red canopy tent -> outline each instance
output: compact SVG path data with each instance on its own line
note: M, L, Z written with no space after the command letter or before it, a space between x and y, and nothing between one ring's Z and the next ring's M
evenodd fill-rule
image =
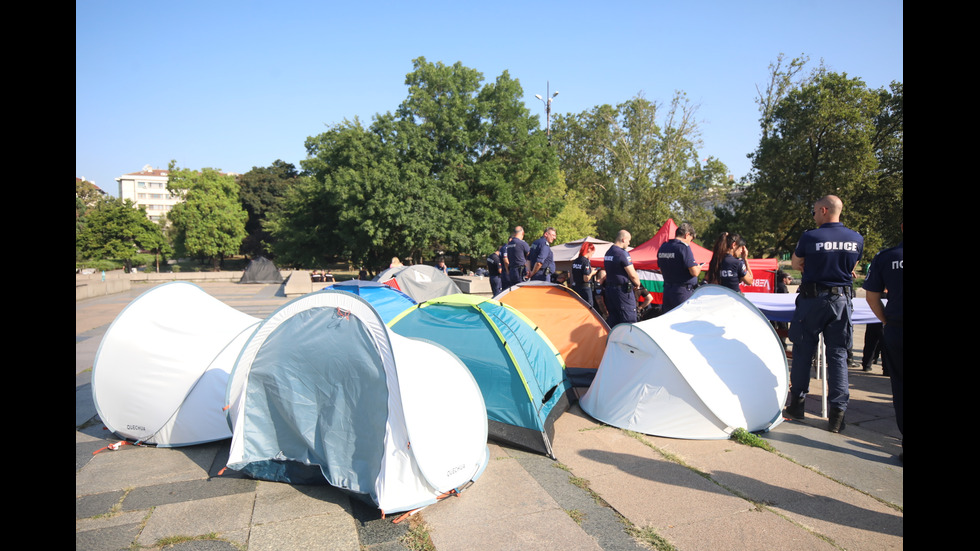
M657 259L657 252L662 245L675 237L677 226L673 219L668 219L658 231L653 238L629 251L630 257L636 270L659 270ZM692 242L690 246L696 260L703 263L707 266L712 256L712 251ZM604 259L600 257L594 257L590 260L592 265L598 267L604 267Z
M668 219L658 231L653 238L630 250L629 254L635 269L646 271L659 271L659 266L657 262L657 252L662 245L675 237L677 226L673 219ZM776 259L748 259L748 264L753 273L754 281L752 286L740 284L742 292L752 292L775 293L775 273L779 267ZM703 264L703 269L707 269L712 257L712 251L692 242L690 246L695 260ZM655 294L654 303L660 303L662 288L662 281L657 281L645 286ZM604 267L604 257L594 256L591 260L591 264L596 267Z

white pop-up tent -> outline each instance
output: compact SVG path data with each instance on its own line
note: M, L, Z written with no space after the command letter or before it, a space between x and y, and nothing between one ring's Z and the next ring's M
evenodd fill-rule
M115 319L106 333L96 354L92 374L92 392L97 411L105 426L122 438L163 447L183 446L230 438L231 434L222 408L229 374L240 351L261 320L243 313L210 296L196 285L186 282L172 282L153 287L132 301Z
M635 324L620 324L611 331L601 364L590 388L580 400L580 407L597 420L618 427L656 436L692 439L724 439L739 427L754 432L769 430L783 421L781 413L788 391L788 369L784 350L773 328L759 310L741 295L721 286L707 285L697 289L690 299L664 315Z
M374 308L361 296L342 291L326 290L301 297L279 308L256 329L236 363L227 388L228 420L234 431L227 465L257 479L304 484L328 483L380 508L385 513L405 511L431 504L447 493L457 492L480 475L488 462L488 421L482 394L472 375L454 354L431 342L404 337L390 331Z

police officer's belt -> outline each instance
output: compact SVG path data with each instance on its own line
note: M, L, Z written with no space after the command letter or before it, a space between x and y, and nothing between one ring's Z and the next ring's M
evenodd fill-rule
M666 283L665 281L664 285L665 287L684 288L690 291L695 289L698 286L687 283L680 284L672 283Z
M851 289L847 286L828 286L812 282L802 284L800 288L800 292L804 298L812 298L823 295L841 295L850 296Z
M607 282L604 286L610 289L617 289L625 293L632 292L633 288L632 284L627 282L628 283L615 284Z

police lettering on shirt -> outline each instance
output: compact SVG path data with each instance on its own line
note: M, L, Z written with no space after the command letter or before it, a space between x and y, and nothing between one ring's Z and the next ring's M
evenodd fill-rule
M857 251L859 246L858 242L832 242L828 241L826 242L819 242L815 244L815 250L818 252L822 250L825 251L835 250L852 251Z
M839 222L824 223L818 228L804 232L794 252L796 256L806 260L802 279L803 283L817 283L829 286L843 286L850 285L852 280L851 272L858 261L863 251L864 239L860 234L847 228Z
M574 286L583 287L589 285L585 280L585 276L592 273L592 269L590 259L580 255L572 264L572 282Z

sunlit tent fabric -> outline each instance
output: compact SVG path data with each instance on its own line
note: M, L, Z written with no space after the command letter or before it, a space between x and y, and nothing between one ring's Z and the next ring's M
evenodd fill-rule
M196 285L186 282L172 282L153 287L132 301L115 319L104 336L96 355L92 372L92 390L96 408L104 425L122 438L163 447L184 446L230 438L231 434L222 408L229 374L240 351L261 320L243 313L210 296Z
M570 288L546 282L530 281L518 284L502 291L494 299L517 309L540 328L560 353L565 363L567 376L574 387L587 387L591 384L602 358L610 328L605 320Z
M512 307L497 301L472 295L457 294L427 301L407 310L389 324L393 331L404 336L424 338L445 346L463 361L478 383L485 402L490 438L548 455L553 458L554 420L569 407L567 392L570 388L559 352L543 333L524 315Z
M234 428L227 466L258 479L304 484L328 483L380 508L385 513L411 510L431 504L447 492L458 491L480 476L488 460L486 411L480 391L468 370L448 350L428 342L403 337L391 332L364 298L347 292L329 290L308 294L286 304L261 323L243 349L230 378L226 395L229 424Z
M403 292L419 303L434 298L460 293L460 289L450 277L435 267L422 264L407 266L400 266L383 271L373 280L393 287Z
M602 257L608 249L614 243L588 236L585 238L561 244L555 245L552 248L557 271L570 271L572 262L579 256L581 248L583 242L587 242L592 243L595 247L594 257Z
M406 309L416 304L416 301L398 289L375 281L351 280L328 285L325 289L329 289L348 292L361 296L375 308L381 316L383 322L386 323Z
M771 325L761 313L741 295L721 286L701 286L682 305L659 317L634 324L619 324L611 332L604 357L592 385L579 402L582 409L596 419L614 426L656 436L691 439L724 439L738 427L752 432L768 430L782 422L781 410L788 390L788 369L783 348Z
M252 259L246 267L239 283L281 283L284 281L279 270L272 261L261 256Z

